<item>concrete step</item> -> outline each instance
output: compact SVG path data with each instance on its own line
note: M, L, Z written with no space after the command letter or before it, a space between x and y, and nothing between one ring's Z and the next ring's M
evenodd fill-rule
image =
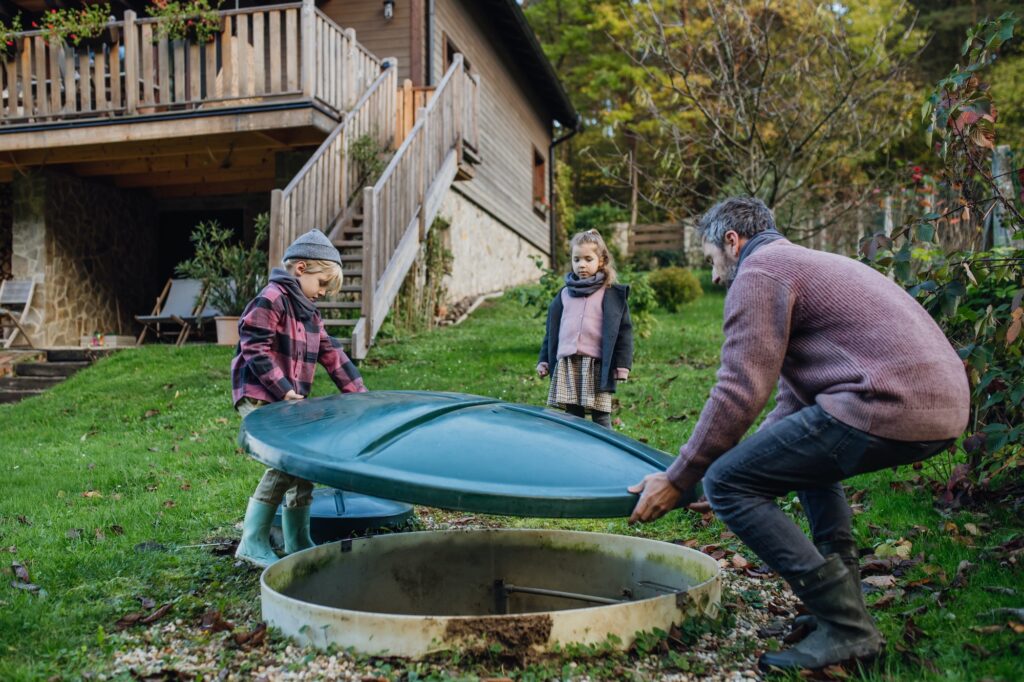
M19 376L0 378L0 390L11 391L44 391L63 381L65 377L43 377L31 376L29 377Z
M13 391L0 389L0 404L11 403L15 403L27 398L42 395L45 391Z
M31 362L22 362L14 365L14 374L18 377L36 377L67 378L74 374L81 369L89 366L90 362L43 362L39 363Z
M55 348L46 350L46 358L47 362L93 362L98 359L109 355L117 351L113 349L73 348Z

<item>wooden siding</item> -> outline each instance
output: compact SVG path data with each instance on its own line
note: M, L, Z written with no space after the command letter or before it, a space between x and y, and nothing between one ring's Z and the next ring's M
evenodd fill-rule
M380 59L395 57L398 61L398 72L399 82L410 77L411 47L411 10L408 2L395 2L394 15L390 21L384 21L383 1L379 0L329 0L319 5L319 9L341 27L354 29L359 42Z
M472 71L480 76L479 109L479 154L481 161L472 180L457 184L458 191L546 253L550 249L549 224L533 210L534 147L546 157L550 141L550 120L542 116L543 107L536 103L536 98L499 47L503 38L485 28L463 0L436 0L432 58L433 83L437 82L444 73L445 34L463 51Z

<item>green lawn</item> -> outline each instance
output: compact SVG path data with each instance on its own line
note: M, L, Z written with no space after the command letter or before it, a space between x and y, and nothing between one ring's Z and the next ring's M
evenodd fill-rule
M258 575L208 550L216 538L238 536L235 526L263 469L235 447L238 419L230 407L229 349L197 345L179 349L159 345L118 353L38 398L0 408L0 465L4 482L0 503L0 546L8 576L0 587L0 680L44 679L57 674L73 680L86 671L106 672L122 641L113 626L126 612L139 611L141 600L173 604L173 617L194 620L211 607L237 618L258 618ZM931 495L918 486L890 484L910 478L912 471L883 472L851 481L851 490L866 489L855 525L863 547L906 538L925 559L898 581L929 578L932 582L894 597L890 607L874 610L890 642L887 662L867 679L947 680L1024 679L1020 650L1023 639L1002 619L981 617L989 609L1024 606L1019 564L988 550L1022 533L1019 507L995 505L984 514L958 513L946 519L933 509ZM541 405L548 385L532 375L544 323L511 300L501 299L483 306L463 325L380 345L362 367L369 389L428 389L476 393ZM722 294L713 291L678 314L660 314L652 337L638 340L633 379L619 391L621 431L672 453L693 427L713 380L721 338ZM702 542L718 541L721 524L700 525L695 515L677 512L650 526L629 528L621 521L497 520L506 524L563 527L636 534L668 540L696 537ZM8 564L22 563L45 594L14 589ZM314 393L328 394L334 386L321 374ZM958 567L967 560L962 586L952 587ZM393 664L387 676L405 679Z

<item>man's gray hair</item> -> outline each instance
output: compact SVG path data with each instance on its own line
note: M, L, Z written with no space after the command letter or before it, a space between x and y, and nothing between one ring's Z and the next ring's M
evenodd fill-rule
M720 202L707 211L701 218L697 226L697 231L702 239L718 248L723 248L725 234L729 231L735 231L739 235L748 239L761 232L776 228L773 213L760 198L752 197L733 197Z

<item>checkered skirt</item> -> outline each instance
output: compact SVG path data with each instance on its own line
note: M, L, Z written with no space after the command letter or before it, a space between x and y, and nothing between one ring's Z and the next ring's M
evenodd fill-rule
M553 407L563 408L567 405L578 405L588 409L606 412L612 412L612 393L595 390L600 381L601 359L580 355L572 355L558 360L552 375L547 404Z

